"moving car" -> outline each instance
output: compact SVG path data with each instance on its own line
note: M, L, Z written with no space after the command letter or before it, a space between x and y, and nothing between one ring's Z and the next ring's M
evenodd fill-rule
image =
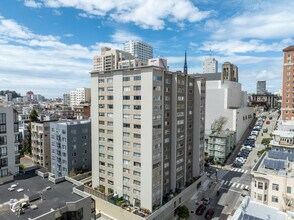
M200 204L196 210L196 214L198 215L202 215L206 208L206 206L202 204Z
M212 218L214 214L214 210L212 209L208 209L205 215L205 219L212 219Z

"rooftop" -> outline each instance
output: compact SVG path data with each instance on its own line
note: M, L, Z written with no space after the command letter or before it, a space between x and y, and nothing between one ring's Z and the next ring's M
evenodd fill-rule
M35 218L50 211L52 209L58 209L65 206L67 202L72 202L77 201L84 198L76 194L72 193L74 184L66 180L62 182L55 184L49 181L48 178L43 178L36 175L34 169L26 174L15 177L14 181L0 186L0 219L7 219L11 220L15 219L20 220L26 220L29 218ZM41 192L42 198L31 202L31 205L36 205L38 209L25 209L25 212L18 217L15 212L12 212L9 207L9 201L12 199L16 199L18 200L24 198L24 195L40 195ZM10 192L8 189L12 184L16 184L15 190ZM18 189L23 189L23 192L17 192ZM50 191L45 188L50 186L51 187Z
M289 46L283 49L283 53L284 52L294 51L294 45L290 46Z
M283 177L294 178L294 154L286 151L279 151L271 150L269 151L264 153L260 158L253 168L253 172L268 175L273 175Z
M293 138L294 136L294 132L292 131L277 130L274 130L272 134L276 136L278 136L286 138Z

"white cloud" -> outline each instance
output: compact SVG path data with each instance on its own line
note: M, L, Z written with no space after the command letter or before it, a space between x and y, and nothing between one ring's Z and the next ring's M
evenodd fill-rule
M66 44L60 41L60 37L49 35L40 35L34 33L26 27L21 25L14 21L0 17L0 75L1 89L15 89L20 92L25 92L25 90L36 88L36 89L52 96L60 96L63 92L67 92L74 88L84 86L89 86L90 77L89 72L92 68L92 57L99 52L95 50L95 46L90 47L86 47L79 44ZM104 43L97 43L96 45L102 46Z
M124 30L117 30L114 34L110 36L113 42L120 43L124 43L131 40L138 41L136 40L141 41L142 41L142 38L134 34Z
M43 5L40 3L36 2L33 0L25 0L24 3L25 6L28 7L35 8L39 8Z
M248 38L267 39L288 38L294 36L294 15L293 11L294 3L293 1L287 1L283 0L277 1L276 0L266 4L261 4L258 6L259 10L246 11L242 14L238 14L223 21L219 20L211 20L207 22L206 26L212 33L212 37L216 39L225 39L230 38L243 39Z
M143 28L156 30L163 29L166 25L166 21L173 22L183 26L185 21L192 22L197 22L206 18L210 15L211 11L201 11L189 0L167 0L159 2L156 0L109 0L105 1L99 0L88 0L86 1L80 0L29 0L29 6L26 0L25 5L32 8L32 5L55 8L68 7L74 8L84 11L78 15L84 17L109 16L119 22L127 23L131 22Z
M248 41L244 41L235 39L226 40L222 41L208 41L204 42L202 47L198 48L201 50L208 51L211 49L214 53L216 52L222 54L228 55L238 53L258 52L279 51L280 51L287 46L294 43L294 39L288 38L281 41L268 44L265 43L261 40L256 40L252 39Z

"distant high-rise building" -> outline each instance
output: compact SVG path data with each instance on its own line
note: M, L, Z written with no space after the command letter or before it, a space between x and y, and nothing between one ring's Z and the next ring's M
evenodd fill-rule
M135 58L135 59L140 60L147 62L149 61L147 60L153 58L153 47L149 45L146 43L138 41L129 41L124 44L124 51L125 51L132 54Z
M163 198L169 194L185 188L187 183L193 183L195 178L201 176L204 170L204 159L205 85L205 80L199 77L167 71L163 68L151 66L147 66L126 70L115 70L108 73L92 71L92 104L91 108L92 128L92 187L104 188L106 195L114 193L128 201L137 207L144 207L152 212L157 207L163 205ZM177 204L172 203L172 208L176 208ZM180 199L185 200L185 195Z
M70 106L71 104L71 100L70 102L71 98L71 95L68 93L64 94L63 95L63 104L66 105Z
M238 67L236 65L229 63L231 62L226 62L222 64L221 80L223 81L225 80L238 82Z
M257 81L257 94L265 94L267 92L266 87L266 81Z
M294 64L294 45L293 45L283 49L284 60L283 65L283 75L282 96L281 120L294 120L294 100L293 102L294 96L293 97L294 90L292 84L294 77L293 78Z
M121 69L119 66L119 62L129 61L130 60L134 60L134 56L130 53L123 51L115 49L111 50L113 49L107 47L103 47L102 46L100 55L94 56L93 61L93 70L98 71L109 71L114 70ZM135 65L133 64L134 66L132 67L135 67Z
M218 71L218 62L214 57L210 56L208 57L206 57L203 63L203 73L217 73Z
M18 113L14 108L10 107L0 107L0 182L6 182L8 177L9 176L14 175L19 173L20 156L19 151L19 138L18 140L19 134Z
M91 89L89 88L78 88L75 90L70 92L70 104L71 106L78 105L82 103L89 103L91 100Z

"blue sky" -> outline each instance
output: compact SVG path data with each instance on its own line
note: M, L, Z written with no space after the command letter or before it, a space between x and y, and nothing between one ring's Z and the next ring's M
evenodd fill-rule
M185 47L188 54L188 73L201 73L204 57L209 55L209 48L220 64L226 61L236 64L239 68L239 79L243 89L249 92L256 92L256 80L267 80L268 91L274 92L281 88L282 72L282 48L294 44L294 22L294 1L272 0L168 0L161 1L154 0L0 0L0 90L9 89L24 93L29 90L47 97L58 97L78 87L89 87L93 56L98 54L102 45L122 49L124 42L128 40L142 40L154 46L154 57L166 57L171 70L182 70L183 66Z

